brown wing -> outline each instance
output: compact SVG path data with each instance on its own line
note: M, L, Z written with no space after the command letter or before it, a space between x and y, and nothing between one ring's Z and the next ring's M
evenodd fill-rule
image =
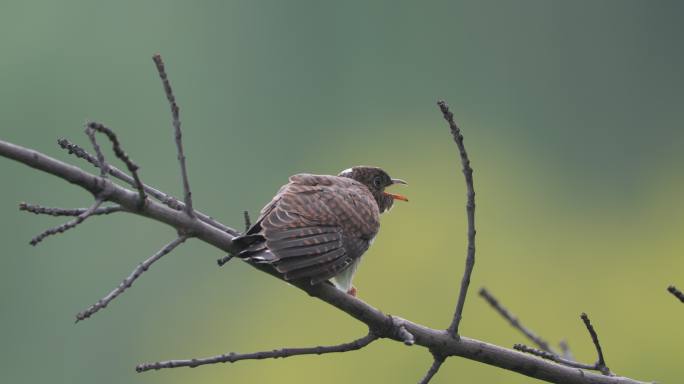
M259 228L258 235L263 236L264 241L250 246L249 255L253 261L270 263L289 280L309 278L313 284L326 280L338 274L348 267L365 252L379 228L379 212L374 199L366 187L352 179L330 176L300 174L291 177L289 183L283 187L270 203L263 209L257 224Z

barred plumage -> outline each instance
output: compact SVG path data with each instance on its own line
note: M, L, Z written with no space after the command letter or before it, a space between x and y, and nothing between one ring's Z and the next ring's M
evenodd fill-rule
M351 279L360 259L379 230L379 214L392 206L394 198L406 199L402 196L385 193L384 188L395 183L406 183L397 179L391 179L382 169L371 167L355 167L345 171L339 176L300 174L289 177L289 183L283 186L270 203L263 208L259 217L252 227L243 235L234 240L241 250L237 256L252 262L270 264L288 280L308 279L313 285L338 276L334 284L345 291L352 290Z

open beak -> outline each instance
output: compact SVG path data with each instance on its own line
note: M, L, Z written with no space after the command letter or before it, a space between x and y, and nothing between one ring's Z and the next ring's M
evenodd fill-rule
M395 194L387 192L383 192L387 195L392 197L393 199L408 202L408 198L404 196L399 194ZM391 178L393 186L395 184L400 184L407 185L409 184L405 181L401 179L392 179Z

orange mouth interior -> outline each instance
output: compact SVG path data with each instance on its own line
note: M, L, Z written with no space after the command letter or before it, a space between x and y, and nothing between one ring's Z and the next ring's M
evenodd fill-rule
M387 192L383 192L387 195L392 197L393 199L407 202L409 201L407 197L399 194L395 194Z

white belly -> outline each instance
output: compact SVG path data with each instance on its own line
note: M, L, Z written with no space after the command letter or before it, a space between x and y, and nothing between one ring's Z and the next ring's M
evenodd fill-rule
M355 273L360 263L361 258L357 258L347 269L337 275L330 280L335 286L337 288L347 293L353 286L352 281Z

